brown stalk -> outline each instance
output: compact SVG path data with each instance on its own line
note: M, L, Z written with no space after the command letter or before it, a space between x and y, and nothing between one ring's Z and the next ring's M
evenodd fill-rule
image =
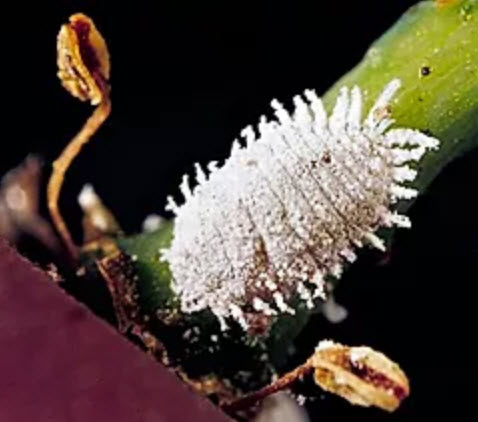
M80 152L83 145L87 143L93 135L108 117L111 110L111 104L107 96L105 100L98 106L77 135L73 138L53 164L53 172L50 178L47 189L48 206L53 223L66 246L69 254L75 262L78 255L78 248L74 242L67 226L60 212L58 202L66 172L74 159Z
M261 389L245 395L234 401L223 405L222 408L225 412L232 415L236 413L250 408L263 400L270 395L289 388L296 382L311 373L315 369L309 360L302 365L287 373L272 383Z
M90 101L92 105L98 105L91 116L79 132L70 142L53 164L53 170L47 188L48 207L54 225L65 245L71 260L75 263L78 257L78 249L62 216L59 207L59 199L66 172L76 156L80 153L81 149L90 139L109 116L111 109L109 94L110 89L108 83L110 69L109 56L106 44L103 38L96 28L92 20L83 14L75 14L70 17L70 22L62 27L59 33L57 42L58 56L58 75L64 87L74 96L83 101Z

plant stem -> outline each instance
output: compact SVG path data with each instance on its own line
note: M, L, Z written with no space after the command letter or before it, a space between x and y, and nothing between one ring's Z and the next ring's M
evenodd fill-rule
M58 158L53 162L53 171L48 184L47 190L48 206L53 223L65 245L72 261L76 263L78 256L78 249L62 216L58 204L60 195L66 172L74 159L78 155L82 148L90 139L108 117L111 111L111 104L108 95L105 93L103 100L86 122L82 128L78 133L69 143Z
M250 408L252 406L256 403L273 394L286 389L296 382L312 372L314 368L311 361L307 360L304 364L287 373L272 383L261 389L245 395L234 401L221 406L224 411L229 414L233 414L239 411Z
M394 127L408 127L430 134L441 141L438 152L426 154L418 166L420 171L413 184L421 193L427 188L437 174L454 158L478 145L478 0L455 0L451 1L425 1L417 4L405 13L403 17L370 47L364 58L358 65L339 80L324 96L325 104L331 109L341 87L358 85L365 94L365 112L369 108L384 85L393 78L400 78L403 86L392 105L392 115L396 122ZM405 212L414 201L400 204L400 212Z
M456 0L439 4L434 1L423 1L413 7L394 25L372 45L362 61L334 85L324 96L325 105L330 112L341 87L358 85L364 93L364 113L368 110L386 84L395 78L401 79L403 86L392 105L392 116L396 121L395 126L411 128L429 133L441 141L439 151L426 154L418 166L420 171L412 186L423 193L439 171L455 157L478 145L478 0ZM141 234L122 240L120 245L126 253L137 255L139 260L144 263L144 277L140 277L139 283L152 294L147 295L149 309L153 303L158 307L164 306L165 301L172 293L169 289L171 276L166 263L151 258L161 248L167 247L173 231L172 223L159 228L157 233ZM399 211L404 213L414 201L405 201L399 205Z

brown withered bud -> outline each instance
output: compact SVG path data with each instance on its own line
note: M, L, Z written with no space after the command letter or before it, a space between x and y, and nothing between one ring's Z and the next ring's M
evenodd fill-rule
M374 406L392 412L399 406L402 400L408 396L410 391L408 379L399 366L384 355L368 347L350 347L329 341L322 341L309 361L314 368L314 380L323 389L343 397L351 403L363 406Z
M62 26L58 35L57 41L58 59L58 76L66 90L82 101L90 101L93 106L102 102L106 83L110 75L110 65L108 49L104 39L95 26L92 20L83 14L75 14L70 17L69 23Z
M321 341L314 354L303 364L282 376L266 387L241 397L233 402L227 402L222 405L223 410L230 415L239 415L243 412L254 407L265 398L277 392L288 389L308 375L313 374L316 384L324 390L340 396L353 404L367 407L374 406L390 412L396 410L402 401L408 396L410 391L408 379L399 366L384 355L368 347L351 347L328 341Z

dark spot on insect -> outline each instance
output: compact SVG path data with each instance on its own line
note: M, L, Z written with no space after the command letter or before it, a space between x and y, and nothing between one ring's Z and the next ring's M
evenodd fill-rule
M257 166L257 161L255 160L248 160L246 163L247 166Z
M431 74L431 68L428 66L422 66L420 70L420 75L423 76L427 76Z
M433 135L430 129L425 129L424 131L423 129L423 134L425 134L425 135L433 137Z
M325 151L321 158L322 162L326 164L330 164L332 159L331 158L330 152L327 151L326 153Z
M386 105L386 106L375 109L374 116L377 120L381 120L386 118L390 116L392 112L392 109L390 105Z
M316 169L317 167L317 161L315 160L311 160L310 162L312 169Z

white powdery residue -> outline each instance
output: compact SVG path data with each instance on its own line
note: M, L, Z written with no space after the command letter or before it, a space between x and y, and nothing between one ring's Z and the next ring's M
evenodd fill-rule
M227 328L226 319L232 317L246 330L251 320L268 322L277 313L292 313L291 300L297 294L310 308L316 296L325 299L324 278L332 276L341 277L345 263L355 261L357 248L365 243L384 251L385 243L375 234L380 227L410 227L410 220L392 210L395 202L414 198L418 193L411 184L418 174L412 163L420 160L425 153L438 147L438 140L409 128L391 128L394 123L392 101L401 84L399 80L393 80L385 87L366 117L362 119L363 97L360 87L341 89L332 113L328 116L320 99L314 91L308 90L301 96L294 97L294 110L290 114L277 99L272 102L276 121L261 117L257 130L250 125L241 132L241 139L233 142L231 154L222 165L216 162L208 163L207 172L195 164L195 185L191 188L188 175L184 176L180 189L185 199L181 206L168 197L168 209L176 215L174 233L170 248L161 257L169 263L173 276L173 286L181 301L183 312L194 312L209 308L218 317L223 329ZM303 284L311 282L310 290Z
M373 233L369 232L369 233L364 234L364 240L368 241L372 247L373 247L382 251L386 250L385 244L382 239L381 239Z
M147 216L143 222L142 227L143 232L147 232L147 233L156 231L157 230L161 227L164 222L164 219L160 216L156 214L151 214Z
M87 210L92 208L96 206L101 202L93 187L91 184L85 184L82 189L78 197L78 202L80 206L83 210Z
M385 119L383 118L388 118L388 114L387 107L389 106L392 99L398 90L401 86L401 81L398 79L394 79L386 86L372 107L367 118L364 123L365 130L373 135L377 126Z
M318 270L317 269L311 278L311 282L315 287L315 289L313 297L314 298L320 297L325 300L327 296L326 293L325 285L324 276L321 271Z
M277 284L275 283L271 280L270 279L266 279L264 283L267 288L271 291L273 292L273 291L277 290Z
M371 352L372 351L370 348L362 346L363 347L354 347L350 349L350 360L354 365L359 366L360 366Z
M401 166L403 167L398 167L394 169L394 177L395 181L399 183L409 181L414 181L417 175L417 171L407 166Z
M304 406L305 403L307 399L307 397L303 395L298 394L300 395L297 395L296 400L299 406Z
M401 228L411 228L411 220L407 216L399 214L395 212L384 215L383 220L384 225L389 227L394 226Z
M103 232L108 231L109 223L107 217L104 212L102 202L91 184L85 184L82 189L77 199L80 206L85 213L85 214L89 214L90 221L93 226L99 230Z
M294 316L295 312L296 311L289 306L288 306L285 301L283 296L281 292L276 291L273 295L273 298L279 310L283 313L288 313Z
M330 294L326 301L322 305L321 309L324 316L328 321L334 324L337 324L344 321L348 317L348 312L346 308L336 302L334 296Z
M248 325L244 317L244 314L240 307L235 304L230 304L229 307L231 315L241 326L244 330L247 330L248 326Z
M356 262L357 256L353 250L348 248L341 251L341 255L350 263Z
M298 291L299 298L305 302L308 309L312 309L314 308L313 297L311 291L307 288L303 282L299 282L297 286L297 293Z
M315 349L316 352L321 351L332 348L336 347L338 344L331 340L321 340Z
M268 303L257 297L256 296L253 300L252 305L255 310L268 316L277 315L276 311L270 307Z

